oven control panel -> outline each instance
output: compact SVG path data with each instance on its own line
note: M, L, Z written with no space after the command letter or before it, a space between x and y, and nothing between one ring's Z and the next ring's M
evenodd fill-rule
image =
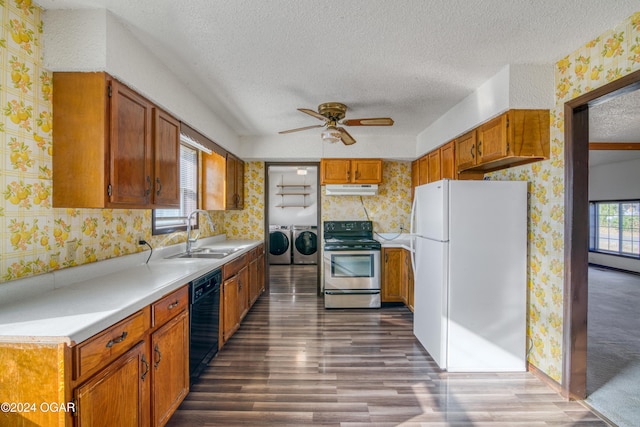
M327 232L339 233L350 232L372 231L373 229L372 221L324 221L324 231Z

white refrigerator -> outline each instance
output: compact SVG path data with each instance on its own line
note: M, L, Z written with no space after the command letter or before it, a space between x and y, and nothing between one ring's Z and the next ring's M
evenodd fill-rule
M440 367L450 372L509 372L526 370L526 321L527 291L526 276L527 254L527 181L483 181L443 180L416 187L411 217L411 225L414 277L414 334Z

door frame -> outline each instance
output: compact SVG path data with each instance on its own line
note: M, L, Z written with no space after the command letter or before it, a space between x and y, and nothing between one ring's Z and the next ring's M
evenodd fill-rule
M265 185L264 189L265 195L264 209L265 253L265 277L267 278L266 293L270 293L269 279L268 281L270 265L268 261L269 249L269 204L270 200L269 195L270 182L269 177L269 167L274 166L281 166L302 167L309 166L317 168L317 175L316 184L317 192L316 197L318 228L318 240L320 240L321 218L321 197L320 174L320 162L306 161L270 161L264 163ZM321 274L322 262L320 256L317 265L317 294L322 296L321 285ZM292 238L291 245L295 244ZM317 251L320 254L320 246Z
M640 89L640 70L638 70L566 102L564 106L565 126L565 178L564 271L563 372L562 389L564 397L581 400L586 397L587 360L588 271L589 217L588 209L589 149L589 108L621 95Z

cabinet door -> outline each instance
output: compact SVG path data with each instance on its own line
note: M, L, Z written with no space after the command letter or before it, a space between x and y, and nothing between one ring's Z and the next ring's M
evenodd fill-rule
M257 257L250 262L248 267L249 275L249 306L253 305L259 294L258 271L258 261Z
M419 160L414 160L411 165L411 198L413 201L415 189L419 184L420 186L419 177Z
M154 136L154 177L152 198L154 207L159 207L168 208L180 206L180 190L179 167L180 159L179 155L180 123L173 117L167 113L157 108L153 108Z
M478 164L480 164L505 157L507 153L507 113L492 120L481 126L477 130L477 154Z
M441 179L441 171L440 169L441 165L441 161L440 150L438 149L433 151L428 154L429 170L429 182L433 182L437 181Z
M414 283L413 270L411 262L411 255L410 251L402 249L402 254L404 266L403 267L403 300L409 309L413 312L414 310Z
M257 269L258 291L258 295L256 296L256 300L265 290L265 264L264 249L264 245L261 244L259 247L259 252L257 262Z
M402 248L384 248L382 256L383 260L382 271L382 283L381 296L382 302L402 302L402 271L403 269Z
M473 166L477 164L476 145L476 131L474 130L456 139L455 153L457 161L457 165L458 171L460 171Z
M244 209L244 165L245 167L244 161L240 160L241 159L236 159L236 166L235 170L236 184L235 183L236 191L236 201L235 208L240 210Z
M225 157L213 151L211 154L202 153L202 199L203 209L208 210L225 210L225 190L226 168L226 161Z
M453 140L440 148L441 166L441 179L456 179L455 159L454 155L455 149L455 145Z
M227 154L226 163L226 186L225 207L227 210L234 209L243 209L244 205L244 162L231 154Z
M153 426L161 426L165 424L189 392L189 362L188 358L189 340L189 322L188 311L184 310L181 314L171 320L154 332L151 337L152 351L152 416Z
M152 106L147 100L113 79L111 95L110 150L110 190L109 200L111 208L121 205L128 207L146 207L150 201L152 186L152 165L151 160L152 148L151 144Z
M146 353L146 342L142 341L129 351L109 365L90 380L75 389L74 394L77 404L77 427L149 426L149 385L150 379L149 375L150 367Z
M364 159L362 160L352 160L352 166L353 174L352 179L354 183L371 184L382 183L382 161L378 159Z
M428 156L426 155L418 159L419 167L419 185L427 184L429 181L429 165Z
M245 317L248 312L249 304L249 295L250 289L249 274L249 270L247 266L244 266L238 273L238 305L239 321Z
M238 275L235 275L224 281L222 288L222 321L223 341L226 342L233 334L237 330L239 326L238 295Z
M321 177L321 184L336 184L349 183L351 180L351 161L348 159L321 159L320 169Z

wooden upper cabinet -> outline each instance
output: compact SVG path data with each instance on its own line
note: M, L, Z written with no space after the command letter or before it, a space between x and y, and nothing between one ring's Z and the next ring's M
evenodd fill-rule
M343 184L350 183L373 184L378 184L382 182L382 159L321 159L320 170L321 178L321 185L330 184Z
M226 157L215 152L208 154L203 152L202 155L202 208L206 210L225 210L226 178Z
M53 159L53 207L92 208L133 208L174 207L179 206L179 194L178 175L179 125L175 119L158 109L146 99L105 73L55 72L53 78L56 94L53 101L55 124L53 131L54 154Z
M351 161L353 173L352 181L353 183L374 184L382 183L382 160L378 159L355 159Z
M242 210L244 207L244 162L231 154L227 154L226 158L225 201L225 210Z
M456 148L455 146L456 163L459 171L475 166L477 162L476 145L476 131L474 130L455 139Z
M487 162L505 157L508 149L507 131L508 119L507 115L502 115L479 127L476 132L476 137L477 141L476 146L477 163L482 164Z
M347 183L351 182L351 159L321 159L321 184L334 184Z
M150 201L152 186L152 166L151 162L152 140L152 106L147 100L125 86L120 84L114 80L109 83L111 87L110 130L110 136L105 143L109 144L110 175L107 192L109 206L146 206ZM54 147L58 144L54 134ZM54 180L54 192L57 184Z
M429 160L427 155L425 155L418 160L419 164L419 185L427 184L429 181Z
M455 166L455 141L451 141L440 148L441 166L440 168L441 172L441 179L456 179L457 172Z
M156 206L174 206L179 207L180 193L180 179L179 174L180 152L180 122L172 116L160 109L154 107L153 111L154 133L154 175L152 197L152 203Z
M441 154L439 149L436 149L428 154L429 172L428 170L429 182L433 182L437 181L441 179Z
M484 173L533 162L549 158L550 130L550 118L548 110L510 110L505 113L481 125L470 133L457 139L456 148L458 159L458 173L477 172ZM476 138L474 142L467 138L471 134Z

